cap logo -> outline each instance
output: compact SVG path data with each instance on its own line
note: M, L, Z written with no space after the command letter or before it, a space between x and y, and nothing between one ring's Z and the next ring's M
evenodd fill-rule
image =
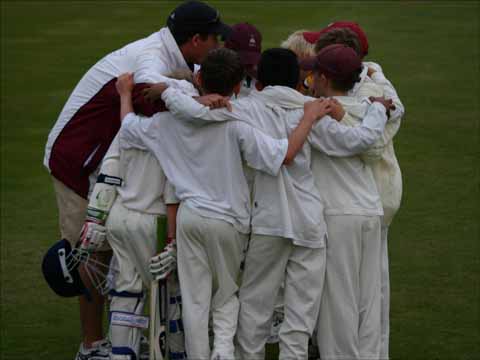
M170 16L170 17L173 21L175 18L175 13L172 13Z
M251 47L255 47L256 45L256 41L254 37L253 36L252 34L249 41L249 46Z

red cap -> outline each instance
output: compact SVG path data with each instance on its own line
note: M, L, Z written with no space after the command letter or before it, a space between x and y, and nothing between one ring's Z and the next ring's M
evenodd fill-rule
M324 48L315 56L300 62L300 67L305 70L318 70L330 77L336 79L341 79L348 76L355 71L361 69L362 65L361 59L353 49L343 44L333 44Z
M317 41L320 36L329 31L336 28L347 28L353 31L357 36L359 40L361 47L362 54L362 58L366 56L368 53L369 46L367 37L365 33L362 29L357 23L348 21L338 21L330 24L325 28L319 31L318 34Z
M261 47L262 37L259 31L253 25L246 23L232 25L232 33L225 43L225 47L235 51L239 54L241 60L244 65L257 65L260 59L261 53Z
M311 44L315 44L319 37L320 37L321 33L320 31L314 32L315 31L312 31L308 32L303 32L303 36L306 41Z

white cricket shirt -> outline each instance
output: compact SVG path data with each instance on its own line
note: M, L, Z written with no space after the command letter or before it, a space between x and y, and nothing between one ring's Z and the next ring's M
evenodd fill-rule
M382 224L387 226L392 222L393 218L400 206L402 194L402 177L400 167L394 151L393 138L399 130L402 118L405 112L405 108L392 84L384 75L382 69L378 64L370 62L365 62L362 74L362 79L352 90L349 95L354 96L360 100L370 96L384 96L392 100L396 108L391 113L390 118L380 139L374 144L372 148L362 155L365 161L365 157L370 158L368 162L371 166L375 180L382 202L384 213L382 220ZM370 79L366 74L369 66L376 70ZM352 126L358 125L358 122L353 121ZM346 111L350 112L345 105Z
M49 168L48 161L53 144L65 125L72 117L78 109L86 103L110 80L126 72L134 72L135 83L148 82L166 82L175 81L165 76L178 68L189 69L169 29L165 27L145 38L138 40L108 54L89 69L76 86L65 105L49 135L45 151L44 165Z
M363 109L363 123L356 128L345 126L328 116L319 120L310 133L308 140L314 150L312 154L312 169L317 187L324 202L325 214L330 215L350 214L355 215L382 215L382 209L380 200L371 169L362 162L356 155L366 150L380 138L383 132L387 118L385 112L385 107L379 103L357 105ZM267 104L275 103L286 109L292 109L286 113L289 126L295 126L303 115L303 106L305 102L314 99L289 88L279 87L273 91L268 87L261 92Z
M307 142L297 155L291 165L282 167L278 175L274 176L257 171L254 178L254 194L252 214L252 232L258 234L282 237L292 239L293 243L300 246L315 248L323 247L326 233L326 227L323 217L323 207L320 195L315 186L313 176L310 167L310 147ZM168 108L174 113L209 121L239 120L246 122L260 129L271 136L280 139L286 139L294 127L288 127L286 112L277 106L267 107L263 95L274 88L260 92L253 90L249 96L232 102L233 112L223 109L212 110L198 103L190 97L180 93L174 89L170 88L165 91L163 98Z
M364 118L362 124L355 128L344 126L328 116L321 119L314 127L309 136L309 142L316 151L312 151L312 168L317 187L324 202L325 214L382 215L382 210L378 193L376 188L371 169L362 162L359 158L354 156L364 151L377 141L382 135L387 118L385 114L385 107L379 103L373 103L372 105L364 104ZM287 123L291 126L295 126L303 115L303 106L305 102L314 99L303 95L293 89L282 87L266 88L261 93L266 104L280 106L285 109L291 109L287 113Z
M246 123L237 121L213 124L203 126L174 118L171 113L159 113L150 118L143 118L130 113L124 118L120 132L120 145L122 149L136 148L151 151L156 157L169 180L175 188L176 196L201 216L223 220L229 222L241 233L250 233L250 223L251 201L242 166L242 157L251 168L264 171L273 176L279 172L288 148L288 141L284 139L276 140L264 134Z
M155 215L166 215L166 210L164 194L167 181L162 169L152 153L134 148L126 149L120 149L119 142L119 135L117 134L104 158L103 162L110 161L119 161L119 172L118 176L122 178L122 185L116 188L118 195L121 199L123 204L126 208L144 213Z

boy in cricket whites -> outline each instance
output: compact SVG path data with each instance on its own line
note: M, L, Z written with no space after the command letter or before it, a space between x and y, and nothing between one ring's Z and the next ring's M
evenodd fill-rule
M166 179L158 162L151 153L142 150L132 149L121 151L118 145L118 137L116 137L105 157L104 163L119 160L119 172L122 179L122 185L116 188L117 196L109 212L105 227L108 242L113 251L112 266L117 270L113 277L109 292L111 299L109 311L110 326L109 337L112 346L110 360L131 360L140 358L140 341L143 329L147 328L148 318L144 317L143 313L147 290L152 280L149 269L150 259L158 252L157 223L170 212L170 219L169 224L175 224L176 199L168 189ZM172 225L167 236L171 239L175 238L175 229Z
M150 152L134 149L120 150L117 135L104 158L100 172L106 181L98 181L92 192L87 213L87 221L93 222L89 233L81 233L82 247L87 250L97 247L106 237L113 252L112 269L116 271L107 290L111 298L109 320L110 325L109 338L112 344L111 359L141 359L140 346L142 330L147 327L148 320L143 315L146 292L153 280L149 268L151 258L158 252L157 223L168 216L167 250L174 251L177 201L158 162ZM185 357L184 351L183 343L183 336L177 334L182 327L175 322L168 337L169 356L180 359ZM176 263L166 258L168 251L153 259L153 277L165 279L172 271ZM181 299L174 292L176 286L169 279L168 298ZM174 72L174 76L179 80L185 77L178 72ZM105 229L101 226L95 226L100 218L105 224ZM158 112L165 109L155 105L153 111ZM155 319L151 318L150 327L156 328ZM117 186L107 185L114 180L118 182ZM106 174L118 173L118 177ZM172 337L177 337L179 341L174 342ZM175 304L171 304L171 308L178 308Z
M275 139L266 135L244 122L236 121L205 126L172 118L172 114L164 113L142 119L132 114L130 84L121 91L123 124L120 133L120 145L124 147L139 147L153 152L176 190L176 196L182 201L177 218L177 236L178 268L183 300L183 317L185 330L187 355L193 359L230 359L234 357L233 337L237 326L239 303L237 295L240 264L250 226L250 197L242 167L242 156L254 169L266 171L272 176L277 174L282 164L292 162L295 155L300 149L314 123L328 111L328 104L323 102L308 103L305 117L288 139ZM210 53L201 68L199 82L206 93L214 91L224 96L229 96L239 90L244 74L238 55L227 49L219 49ZM213 316L214 347L211 353L208 342L208 315L211 308Z
M395 108L391 112L389 121L386 126L383 135L371 148L361 155L362 159L371 166L382 203L384 214L382 218L381 237L381 265L382 269L381 282L382 302L381 309L381 359L389 359L389 320L390 294L388 248L388 229L394 217L400 206L402 193L402 184L401 171L394 150L393 139L400 127L401 120L405 112L404 107L393 85L385 76L380 66L376 63L363 61L363 67L360 77L360 81L349 91L349 95L361 100L372 96L384 96L392 99ZM316 53L328 45L339 43L346 45L354 49L362 60L368 52L368 41L366 35L358 24L350 22L337 22L322 30L315 45ZM358 119L349 115L348 111L341 123L355 127L359 124Z
M307 35L312 33L306 30L297 30L288 36L288 38L282 42L280 46L283 48L289 49L295 53L300 61L305 58L309 58L315 54L315 41L312 42L310 37ZM311 79L305 71L300 70L300 79L299 84L297 88L298 91L305 95L313 96L310 86L309 82Z
M282 281L285 280L285 321L280 330L280 358L306 358L308 339L315 326L322 287L325 232L321 200L314 186L310 168L310 147L306 144L291 166L283 167L276 178L257 173L255 177L254 207L252 214L252 237L247 256L240 295L241 302L237 338L241 359L260 359L264 357L264 347L270 332L270 323L278 290ZM232 110L211 110L173 89L167 89L162 97L170 111L176 114L211 121L237 120L246 121L275 137L288 136L302 118L304 105L309 99L295 91L299 77L299 68L295 53L285 49L271 49L264 52L259 65L257 87L258 91L243 99L232 101ZM384 105L374 105L366 116L362 128L351 128L343 126L327 116L314 127L313 132L318 128L326 128L320 136L309 135L309 142L321 147L326 151L332 151L344 156L364 150L380 136L386 119ZM317 145L320 138L323 144ZM273 109L273 113L264 109Z
M248 23L241 23L232 25L232 33L228 40L225 43L225 47L238 53L245 69L245 78L239 93L236 97L239 98L244 97L249 95L251 91L255 89L255 85L257 70L257 66L260 59L262 44L262 36L256 27Z
M164 75L180 67L187 69L195 62L200 62L209 50L217 46L217 34L228 36L229 28L221 22L217 11L200 2L191 1L181 5L174 10L168 20L166 27L146 38L137 41L107 55L93 66L84 76L71 94L50 134L46 145L44 163L52 175L59 212L61 235L75 246L84 223L89 194L97 177L98 167L120 126L117 105L112 110L113 101L118 95L115 89L115 79L120 74L129 71L138 71L138 82L169 81ZM103 340L102 319L104 297L92 289L92 301L87 301L85 296L80 296L80 317L82 328L82 341L77 357L84 359L102 360L109 358L109 345ZM97 248L94 256L106 262L109 258L108 253ZM90 280L84 275L85 284L91 289Z
M335 158L321 152L314 152L312 159L312 167L318 188L325 202L325 211L329 237L327 252L327 264L326 281L323 293L317 330L318 342L322 359L331 359L346 358L351 359L376 358L380 357L380 278L381 274L380 255L380 217L384 214L371 168L358 157L349 157ZM364 117L366 106L347 94L357 81L362 70L361 60L352 48L340 44L324 47L317 55L301 64L303 68L314 73L314 90L317 95L336 99L359 118Z

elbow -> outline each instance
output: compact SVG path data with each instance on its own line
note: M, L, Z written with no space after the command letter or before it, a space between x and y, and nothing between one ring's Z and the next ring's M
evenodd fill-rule
M381 129L372 129L372 130L363 140L363 144L365 148L366 149L367 149L373 146L376 142L380 140L383 134L384 129L380 130Z

